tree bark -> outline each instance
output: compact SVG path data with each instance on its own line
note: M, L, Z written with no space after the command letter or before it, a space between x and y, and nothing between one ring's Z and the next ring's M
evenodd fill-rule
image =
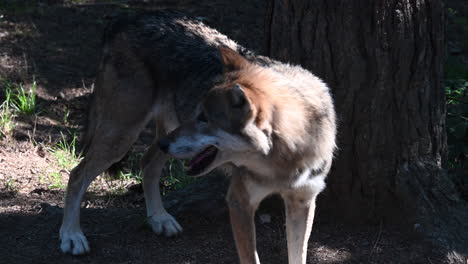
M443 3L439 1L423 0L373 0L355 1L323 0L270 0L266 20L266 49L269 56L276 59L302 65L324 80L332 89L339 121L338 152L331 173L327 181L328 190L319 199L318 208L328 208L331 215L355 222L411 223L420 231L449 248L454 248L460 253L468 253L468 211L465 201L461 200L443 168L447 150L445 126L445 98L442 83L442 71L445 47L444 33L445 23Z

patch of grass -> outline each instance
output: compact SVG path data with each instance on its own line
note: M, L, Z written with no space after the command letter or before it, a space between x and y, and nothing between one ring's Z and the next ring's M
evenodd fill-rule
M37 97L36 93L37 85L36 81L33 82L28 90L23 84L14 83L7 80L2 80L0 84L3 88L5 92L5 100L2 104L2 108L7 108L11 111L13 111L19 114L29 115L33 115L38 113Z
M5 97L4 101L0 104L0 136L3 137L11 133L15 126L15 121L14 123L15 116L20 115L32 116L39 113L38 108L36 92L37 84L34 80L29 89L25 88L24 84L19 84L6 80L0 79L0 89L5 91Z
M10 134L13 130L15 126L14 118L14 114L13 113L9 107L8 102L8 100L5 100L0 107L0 138L4 137Z
M140 184L143 180L143 175L140 166L140 161L143 155L141 152L131 152L123 162L122 160L121 168L108 180L106 180L108 187L114 192L121 193L117 189L121 186L130 181L135 181ZM160 184L162 196L171 191L181 189L194 182L196 178L186 175L182 161L175 159L170 159L164 168Z
M29 89L27 89L21 84L15 84L7 83L5 84L6 92L6 96L9 101L9 106L15 110L20 114L28 115L32 115L37 114L38 110L36 93L37 83L34 81Z
M131 151L127 155L123 160L118 163L116 167L110 167L110 176L111 180L120 180L125 181L130 180L134 180L139 183L143 182L142 181L142 174L140 166L140 161L144 153L139 152L135 152Z
M135 180L140 183L142 182L142 175L141 171L134 172L132 171L128 172L120 171L117 176L118 178L119 179L125 181L131 180Z
M64 188L67 186L62 183L62 172L69 174L72 169L78 164L81 158L76 152L76 141L77 139L76 134L72 134L70 141L62 132L61 134L61 138L54 146L49 148L50 152L54 158L60 170L52 172L48 174L40 176L40 183L48 183L48 188L54 189L59 188Z
M7 90L6 89L5 98L5 99L0 106L0 136L3 137L7 135L14 129L14 125L13 118L14 118L13 113L10 107L11 103L11 101L12 93Z
M447 100L447 117L446 121L447 127L447 141L449 149L449 168L454 168L466 166L468 167L468 164L462 164L467 162L466 157L468 154L468 145L466 144L468 141L468 80L464 79L458 79L454 80L445 80L445 89Z
M105 174L104 181L107 187L107 193L111 196L116 196L125 194L127 191L127 187L135 183L142 183L142 173L139 164L140 160L144 153L130 151L123 160L112 166L107 172L107 174Z
M130 181L130 184L134 181L141 183L142 182L141 173L139 170L137 173L135 173L131 171L129 172L119 171L117 175L116 174L117 179L113 180L106 180L106 184L107 184L109 189L110 195L122 195L126 193L127 192L127 188Z
M41 176L40 178L40 182L43 183L48 183L48 188L53 189L58 189L65 188L66 186L66 185L62 183L62 174L59 172L53 172L45 176Z
M15 181L12 179L8 179L4 184L4 189L9 192L14 193L16 194L19 190L19 188Z
M73 133L70 142L63 133L61 133L61 139L56 145L51 148L51 153L55 158L60 168L68 173L78 164L81 158L76 152L76 144L77 136Z
M165 195L168 191L181 189L194 182L196 178L188 176L185 172L184 166L181 160L173 159L168 160L168 171L167 175L163 177L161 181L162 187L162 194Z

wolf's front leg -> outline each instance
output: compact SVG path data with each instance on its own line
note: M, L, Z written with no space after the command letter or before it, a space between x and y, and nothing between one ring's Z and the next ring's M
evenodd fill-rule
M143 185L147 212L148 222L154 232L158 234L163 234L166 236L170 237L182 232L182 228L174 218L167 212L163 206L160 192L159 183L163 167L168 160L168 156L161 152L157 146L157 144L153 144L145 154L142 160L143 176Z
M286 229L287 233L288 255L289 264L305 264L306 262L307 250L308 242L312 228L314 218L315 204L317 193L315 193L311 190L299 191L301 190L295 190L283 195L286 209Z
M241 264L258 264L260 263L256 249L256 245L255 224L254 220L255 212L261 200L270 193L269 190L264 188L249 180L248 175L233 175L227 196L232 228L240 261Z

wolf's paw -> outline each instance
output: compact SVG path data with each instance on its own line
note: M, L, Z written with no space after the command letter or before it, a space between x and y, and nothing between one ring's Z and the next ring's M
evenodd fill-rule
M60 247L63 253L70 253L74 255L79 255L87 253L90 251L89 244L86 238L81 230L77 231L69 231L61 230L60 233L60 237L61 243Z
M148 218L148 222L154 232L159 235L160 234L164 233L165 237L170 237L182 232L182 228L174 218L170 214L166 213L162 214L156 215L151 216L153 217Z

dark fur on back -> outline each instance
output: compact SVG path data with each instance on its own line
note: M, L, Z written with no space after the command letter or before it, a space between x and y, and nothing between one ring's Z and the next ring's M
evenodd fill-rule
M174 95L173 102L176 107L179 120L183 122L190 117L197 103L216 82L216 77L222 74L223 70L218 51L218 46L226 46L236 51L251 61L263 66L277 63L266 57L257 55L197 20L175 10L158 10L153 11L133 13L129 12L108 17L109 21L103 33L103 51L100 64L100 68L110 60L120 66L119 73L123 75L130 74L134 71L128 63L129 57L135 57L144 63L146 69L149 69L155 85L162 89L170 89ZM87 128L82 141L81 154L85 155L92 139L96 124L97 107L94 101L95 94L93 94L89 101ZM107 173L111 174L114 169L118 164L112 167ZM176 79L178 83L169 83ZM159 96L155 93L153 97ZM99 85L95 85L98 90Z
M213 29L208 27L199 21L175 10L158 10L139 13L126 13L109 17L110 20L105 29L103 36L103 52L100 65L102 66L112 60L115 65L119 65L119 74L123 75L132 74L135 70L128 61L135 58L144 63L145 69L149 70L155 86L160 90L169 89L174 96L174 104L178 110L178 117L181 123L190 117L197 103L216 82L216 77L222 74L223 70L218 51L218 46L226 46L238 52L250 61L263 66L274 65L276 62L266 57L257 55L231 40L224 35ZM94 94L90 101L90 106L88 112L88 123L82 146L82 154L85 154L96 125L94 119L97 109L93 100ZM154 92L153 97L160 96Z
M222 67L219 56L218 46L226 46L240 53L250 60L263 65L271 63L269 59L254 54L217 31L208 27L198 20L190 18L183 14L172 10L164 10L137 14L125 14L114 19L108 27L105 37L105 46L113 46L106 50L114 52L119 50L118 46L123 44L121 36L125 35L125 42L133 55L139 58L150 71L156 85L161 89L171 89L171 93L175 93L174 102L177 108L183 109L179 117L182 122L192 111L194 106L209 88L213 86L216 77L222 73ZM132 70L125 67L126 62L125 58L129 51L124 51L123 54L114 54L113 58L121 58L122 74L128 74ZM103 59L107 59L109 54L105 53ZM184 101L184 97L190 99Z

